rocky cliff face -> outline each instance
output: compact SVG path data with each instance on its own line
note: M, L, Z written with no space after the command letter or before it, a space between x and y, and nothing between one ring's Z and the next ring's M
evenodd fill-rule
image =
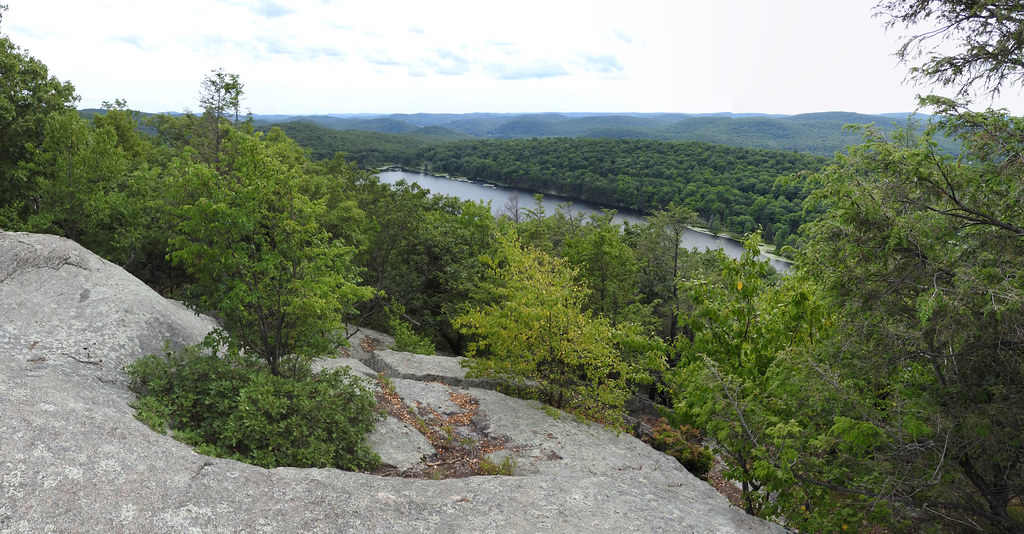
M130 275L70 241L52 236L0 232L0 532L455 532L478 531L525 532L549 531L580 532L783 532L782 528L748 517L669 458L634 439L565 417L553 418L534 403L511 398L466 382L452 359L367 350L351 351L369 367L352 360L331 360L321 365L349 364L364 374L386 373L405 402L457 416L463 408L452 400L472 398L479 403L465 425L505 441L504 454L516 457L516 476L430 480L387 477L325 469L264 468L199 455L170 437L159 435L134 419L122 366L145 354L160 350L166 339L177 345L198 342L215 324L156 294ZM413 468L433 451L406 424L388 419L370 438L395 468Z

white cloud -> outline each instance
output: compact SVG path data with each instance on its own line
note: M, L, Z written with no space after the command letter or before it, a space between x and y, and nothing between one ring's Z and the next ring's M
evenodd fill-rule
M701 2L694 0L581 0L404 1L372 2L345 0L185 0L162 4L124 0L11 0L1 28L17 43L49 66L52 73L75 84L86 108L120 97L146 112L193 108L200 80L213 68L239 74L246 87L247 105L256 113L540 111L719 111L793 113L838 109L873 113L913 109L915 93L928 91L901 84L906 70L892 56L898 35L884 33L881 21L870 16L874 0L823 2L816 0ZM1011 107L1021 99L1016 91L1006 91Z
M521 80L549 78L566 76L568 72L560 63L552 61L547 61L537 59L518 64L504 63L495 63L488 65L486 71L495 77L499 80Z
M611 54L604 54L600 55L585 55L581 58L583 67L587 71L610 75L622 73L625 69L617 57Z

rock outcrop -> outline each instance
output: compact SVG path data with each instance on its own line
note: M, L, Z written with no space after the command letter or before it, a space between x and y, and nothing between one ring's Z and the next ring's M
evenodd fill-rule
M170 437L157 434L135 419L121 366L158 349L167 341L179 346L200 340L215 323L163 298L120 269L70 241L52 236L0 232L0 532L652 532L783 532L782 528L745 515L669 458L628 435L618 435L568 416L553 418L535 403L514 399L465 381L451 359L419 359L407 354L352 348L350 365L366 375L385 371L404 401L454 415L461 409L450 400L472 396L479 404L471 424L477 431L508 440L503 454L517 458L516 475L439 480L407 479L325 469L264 468L200 455ZM401 424L389 420L371 438L394 449L391 461L413 467L428 450ZM330 360L319 365L345 365L345 360Z

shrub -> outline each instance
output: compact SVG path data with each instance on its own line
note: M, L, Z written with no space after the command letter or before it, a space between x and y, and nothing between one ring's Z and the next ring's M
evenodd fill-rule
M415 333L412 327L407 321L403 319L405 312L404 306L398 303L392 303L388 311L390 328L395 341L393 345L388 347L393 350L425 355L434 355L436 350L433 344L430 340Z
M699 431L687 426L679 428L673 428L663 421L653 427L653 432L651 440L651 446L656 449L676 458L689 472L700 479L705 480L714 463L714 458L711 452L701 444Z
M480 473L486 476L513 476L517 465L515 459L510 456L505 456L502 460L500 464L494 462L490 457L484 456L480 462L479 469Z
M291 378L276 376L257 359L245 357L232 349L221 355L218 347L206 344L145 356L126 368L133 390L139 398L131 404L137 411L136 417L158 432L172 430L175 438L195 447L200 453L242 461L269 468L280 466L303 467L332 467L350 470L370 469L379 465L379 458L365 443L365 434L372 430L378 414L372 393L345 369L299 374Z

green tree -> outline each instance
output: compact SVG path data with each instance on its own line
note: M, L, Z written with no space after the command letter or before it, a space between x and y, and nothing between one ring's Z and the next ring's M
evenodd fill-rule
M239 119L241 100L244 93L244 85L240 82L237 74L226 73L221 69L215 69L201 82L199 101L203 111L202 117L195 119L197 127L204 133L202 138L205 142L201 147L201 154L207 162L215 163L219 161L221 149L221 144L229 123L235 127L239 126ZM233 123L228 119L233 116Z
M356 302L371 297L371 289L357 285L358 279L351 264L352 249L331 238L316 221L324 206L299 193L298 188L304 177L304 152L277 130L265 136L228 129L221 164L228 171L222 175L205 163L178 160L172 169L176 187L190 195L182 201L178 234L171 240L173 261L195 275L196 282L189 288L187 301L199 311L216 313L223 321L225 330L247 350L260 356L276 375L298 373L311 358L328 353L343 342L344 321Z
M29 144L27 159L21 162L16 173L26 184L30 184L29 204L23 214L27 230L67 236L108 260L130 269L141 267L137 262L152 255L145 251L153 245L152 240L163 241L154 231L155 222L161 212L160 186L155 170L146 165L142 159L145 144L134 130L123 130L113 118L91 125L74 111L51 114L46 120L44 141L38 146Z
M102 105L104 112L94 114L91 118L92 122L97 129L110 128L116 135L118 147L133 159L147 159L152 147L139 133L139 112L129 108L126 101L116 98L114 102L104 101Z
M638 377L637 369L619 357L618 344L620 333L604 318L582 310L588 291L575 279L576 273L565 261L522 245L514 231L499 233L497 254L488 260L491 279L486 289L488 302L475 304L456 320L456 325L475 339L469 346L467 364L473 376L495 377L519 387L538 388L545 401L556 408L566 408L615 425L621 424L622 407L630 390L630 380Z
M344 187L366 212L358 227L362 238L355 262L366 271L365 281L377 291L375 298L360 305L365 325L387 329L392 324L386 311L399 305L404 308L403 319L419 334L456 353L461 353L465 348L464 336L450 322L458 313L458 307L478 285L485 269L476 258L492 249L495 221L489 206L440 195L434 195L414 184L400 183L389 186L367 172L354 177Z
M412 257L424 260L408 262L410 266L417 266L417 285L406 292L408 302L414 307L409 310L423 333L436 337L440 336L453 352L460 353L465 350L466 340L460 331L453 326L453 320L460 314L461 307L479 287L486 275L486 269L478 257L493 252L496 224L489 205L446 197L435 196L433 205L426 215L425 224L417 229L414 235Z
M648 219L654 232L655 246L663 255L661 261L668 259L670 267L668 271L671 295L664 299L670 303L668 340L670 345L674 345L679 335L678 315L680 310L678 286L677 282L681 274L681 244L682 236L688 231L688 227L696 221L696 214L691 210L682 206L672 203L667 208L657 211Z
M367 215L362 231L367 243L358 253L357 260L365 270L367 283L377 290L375 298L364 307L364 318L368 319L387 309L387 297L394 298L408 307L420 280L416 272L421 269L426 258L413 252L417 233L426 226L427 206L431 202L429 192L417 185L402 182L392 187L374 180L359 185L359 204Z
M1024 257L1024 169L1020 157L1024 150L1021 121L996 111L977 113L946 107L942 124L965 144L960 159L940 153L929 136L917 138L903 132L890 139L872 129L865 130L865 141L818 175L823 187L809 201L828 206L828 214L808 229L810 240L800 263L820 280L841 317L841 335L828 364L843 382L861 386L850 397L861 400L856 409L857 419L878 429L885 437L872 451L872 467L890 476L872 491L945 516L972 527L1024 533L1024 521L1018 511L1024 491L1024 373L1024 282L1020 275ZM935 103L956 106L950 100L930 99Z
M590 222L574 235L566 238L564 255L579 272L581 279L587 283L590 293L586 301L586 307L594 313L608 318L613 325L623 322L650 323L652 318L648 309L640 304L640 295L637 285L637 273L639 266L633 251L626 242L619 225L613 223L614 212L608 212L601 215L592 216Z
M108 181L125 173L127 169L127 158L117 149L116 140L111 131L95 130L73 110L48 116L44 130L45 138L40 147L29 145L30 161L21 166L20 173L34 184L34 209L29 218L29 226L36 231L52 231L76 241L91 249L99 245L97 232L101 229L104 209L104 194Z
M50 75L46 66L23 51L6 37L0 34L0 225L11 225L22 216L29 202L28 196L33 188L24 176L15 172L19 163L28 157L27 144L42 145L47 118L53 113L73 110L76 98L73 86ZM7 5L0 4L0 18Z
M202 81L199 101L205 114L208 115L218 123L223 119L231 119L234 126L238 126L240 114L241 101L245 85L241 83L237 74L226 73L221 69L215 69Z
M713 446L727 465L723 475L741 483L743 502L746 512L770 519L785 517L790 524L814 531L825 527L799 508L814 503L815 507L830 506L830 496L813 500L816 490L805 487L797 477L805 474L800 455L806 453L808 432L821 422L809 416L807 404L796 408L813 385L802 381L793 382L794 367L802 367L798 354L812 346L827 329L828 314L813 296L814 288L794 275L779 283L771 266L759 257L759 235L753 234L744 244L744 253L738 261L716 251L720 273L712 278L680 279L679 286L693 310L680 316L692 333L692 338L679 338L680 364L666 376L675 403L674 422L698 427L713 438Z

